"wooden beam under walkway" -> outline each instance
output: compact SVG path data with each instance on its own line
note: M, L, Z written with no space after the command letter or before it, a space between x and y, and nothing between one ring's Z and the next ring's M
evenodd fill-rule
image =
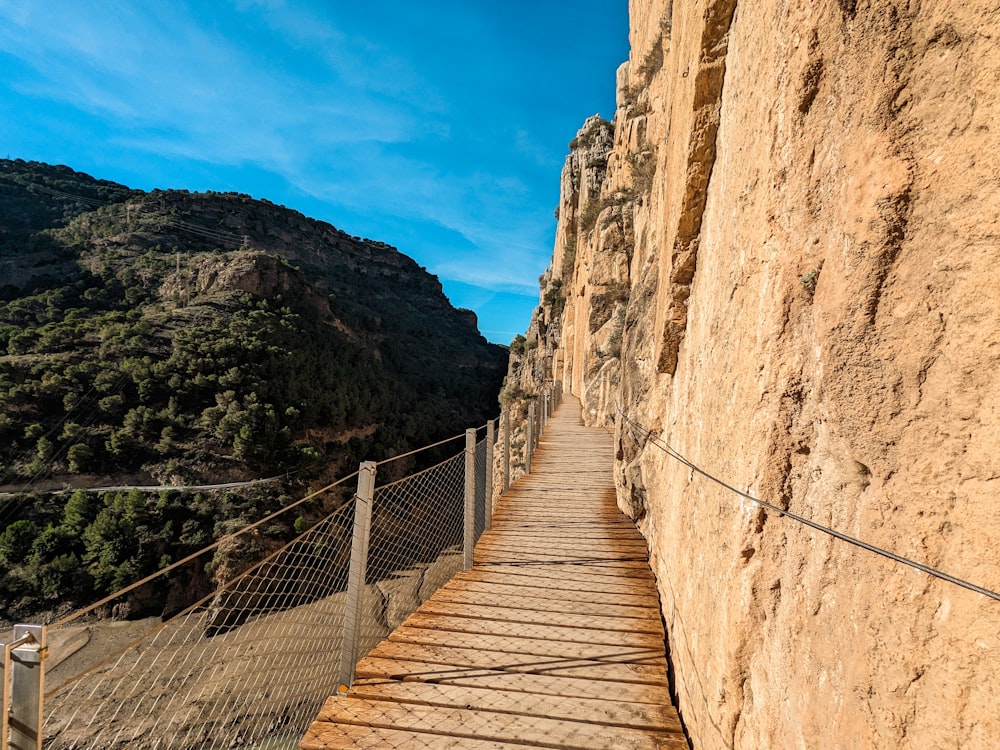
M631 522L619 512L615 500L612 439L605 431L582 426L579 401L567 395L549 422L532 461L532 474L522 477L498 500L491 531L484 533L476 548L474 569L458 573L357 665L357 678L347 695L330 697L300 745L303 750L346 748L442 749L567 748L688 748L668 691L663 630L653 577L648 565L646 544Z

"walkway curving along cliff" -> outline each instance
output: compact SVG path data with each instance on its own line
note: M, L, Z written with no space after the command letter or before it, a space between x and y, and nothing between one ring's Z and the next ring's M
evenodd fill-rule
M351 747L403 748L688 748L668 690L662 623L645 541L615 504L612 439L605 431L582 426L579 401L567 395L552 417L532 459L532 473L521 478L497 502L492 529L483 534L476 548L474 569L460 572L357 664L357 678L347 694L329 697L301 743L301 750L322 750Z

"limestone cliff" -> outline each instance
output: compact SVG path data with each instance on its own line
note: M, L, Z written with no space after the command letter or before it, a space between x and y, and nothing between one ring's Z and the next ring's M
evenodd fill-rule
M1000 458L1000 333L1000 153L997 148L1000 13L994 3L835 0L743 3L732 0L630 0L631 55L618 74L618 108L613 121L587 120L564 167L554 261L542 279L542 302L508 378L508 390L530 395L545 378L554 378L583 399L586 421L616 429L619 501L647 537L668 633L676 699L695 748L992 748L1000 737L1000 603L761 508L668 456L664 444L742 492L859 539L995 591L1000 590Z

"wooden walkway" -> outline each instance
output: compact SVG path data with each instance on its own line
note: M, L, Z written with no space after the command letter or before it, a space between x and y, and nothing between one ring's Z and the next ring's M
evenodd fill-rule
M532 462L533 473L520 479L498 502L492 530L483 535L476 548L476 567L458 574L357 665L357 680L346 696L331 696L301 743L302 750L360 747L404 750L432 748L688 748L668 692L663 630L644 540L616 506L612 475L612 440L606 432L581 426L579 401L567 396L549 423Z

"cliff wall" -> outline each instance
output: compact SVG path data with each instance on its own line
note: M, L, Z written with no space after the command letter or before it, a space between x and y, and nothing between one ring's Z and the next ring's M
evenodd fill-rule
M542 303L508 376L508 389L527 394L552 377L583 399L586 421L616 429L618 499L648 539L667 627L676 699L695 748L992 748L1000 737L1000 603L767 511L673 459L663 448L666 443L695 465L753 497L995 591L1000 590L1000 409L1000 152L997 148L1000 10L988 2L826 0L743 3L732 0L630 0L632 54L618 73L618 108L613 121L587 120L564 167L554 262L542 279Z

